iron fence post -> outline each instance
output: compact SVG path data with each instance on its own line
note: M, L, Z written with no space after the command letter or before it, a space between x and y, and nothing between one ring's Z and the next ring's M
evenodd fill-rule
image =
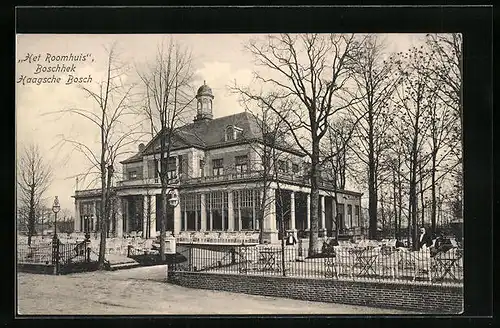
M193 268L192 263L193 265L192 258L193 248L192 246L188 246L189 248L189 252L188 256L189 254L188 265L189 271L193 271Z
M53 270L53 274L57 275L59 272L58 268L59 262L59 239L56 237L54 237L52 243L52 260Z

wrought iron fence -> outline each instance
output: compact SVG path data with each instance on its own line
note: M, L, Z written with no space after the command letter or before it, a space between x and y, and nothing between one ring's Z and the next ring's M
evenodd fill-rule
M52 264L52 244L40 244L29 246L26 244L18 244L17 249L17 262L21 264L46 264L44 265Z
M18 244L17 249L17 263L21 265L39 265L52 266L55 268L54 273L58 274L67 271L66 269L77 264L96 262L91 259L91 249L86 241L71 243L62 243L58 238L55 242L53 239L50 243L36 244L29 246L25 244Z
M462 250L458 248L453 248L444 252L435 253L430 251L410 251L404 248L386 247L349 247L337 246L320 250L309 256L307 249L287 246L282 251L281 247L245 246L203 248L196 245L184 245L178 248L178 253L186 259L179 263L173 263L168 269L172 271L182 271L273 276L304 277L308 278L364 280L381 281L418 281L436 284L451 284L463 282Z

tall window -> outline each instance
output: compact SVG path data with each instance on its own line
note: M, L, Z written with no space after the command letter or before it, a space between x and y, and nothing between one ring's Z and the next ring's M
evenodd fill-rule
M243 131L242 129L235 126L229 125L231 126L227 126L225 132L225 141L237 140L238 139L242 137Z
M227 141L233 140L234 136L234 131L233 126L229 126L226 128L225 139Z
M235 168L237 173L243 173L248 171L248 156L246 155L242 155L244 156L236 156L235 161Z
M203 177L204 175L204 160L200 159L199 164L199 177Z
M243 131L239 128L235 127L234 130L234 138L235 140L241 138L241 137L243 133Z
M292 163L292 172L294 173L298 173L299 171L299 165L295 163Z
M355 221L358 227L362 226L361 225L360 218L360 207L359 205L355 205Z
M286 173L288 171L287 168L287 162L283 160L279 160L278 163L278 168L279 172L284 173Z
M218 176L223 175L223 159L214 159L212 165L213 163L213 176Z
M139 173L139 169L131 169L127 170L128 179L130 180L134 180L142 178L141 177L141 175Z
M155 160L148 160L147 164L148 170L148 178L156 178L158 175L158 162Z
M177 176L177 168L176 161L175 157L172 157L168 159L167 169L167 173L168 179L175 179Z
M342 230L345 228L344 211L344 204L340 204L340 203L336 205L337 211L339 226L340 230Z
M190 193L188 194L181 195L181 218L182 216L181 225L181 230L190 230L192 231L200 229L201 213L201 194Z
M349 204L347 207L347 217L349 224L350 229L352 226L353 228L352 215L352 205Z
M256 219L256 205L255 195L258 191L250 189L243 190L237 190L233 192L234 212L235 226L236 230L251 230L255 229L254 223Z

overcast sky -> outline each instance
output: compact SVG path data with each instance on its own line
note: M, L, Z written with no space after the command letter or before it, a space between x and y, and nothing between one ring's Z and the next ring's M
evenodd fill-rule
M166 40L171 36L167 35L43 35L18 35L16 53L16 82L23 75L27 77L51 77L51 73L34 74L39 63L47 67L47 54L58 55L66 55L71 53L76 56L90 54L85 61L75 65L75 73L60 73L55 75L61 77L60 83L44 84L39 85L16 83L16 141L17 147L33 142L39 145L43 154L54 167L55 180L45 196L51 201L55 195L59 196L62 207L74 211L73 198L75 183L74 175L83 172L88 165L84 156L71 150L71 147L53 147L61 140L61 136L77 138L79 141L91 143L99 140L99 130L73 117L61 117L47 114L56 111L76 107L88 106L89 102L75 84L66 85L68 74L80 77L92 76L93 82L100 81L106 62L106 55L104 47L116 41L122 60L138 65L154 58L156 48L162 40ZM179 35L173 37L191 49L194 60L196 79L194 88L206 82L214 91L214 117L219 117L243 111L239 105L237 97L228 93L226 86L236 81L240 85L247 85L250 81L254 67L251 56L243 51L243 44L250 38L257 35L241 34L209 34L203 35L197 34ZM418 43L422 36L417 34L387 34L388 51L405 51L414 44ZM39 62L20 62L28 53L40 56Z

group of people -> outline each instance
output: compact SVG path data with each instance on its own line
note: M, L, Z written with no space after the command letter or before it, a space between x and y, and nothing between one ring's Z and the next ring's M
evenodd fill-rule
M429 233L427 233L425 228L421 228L419 237L418 242L418 250L426 249L430 249L431 256L436 254L440 252L445 252L452 248L456 246L452 241L444 238L441 232L436 236L432 237Z
M420 234L418 238L417 245L417 250L430 249L431 253L444 252L448 250L453 247L452 243L446 242L446 241L441 232L436 236L432 237L426 230L423 226L420 230ZM286 240L286 245L294 245L297 243L297 239L293 233L288 233ZM332 239L328 246L338 246L338 240ZM395 247L404 247L404 244L400 241L396 239L396 243Z

